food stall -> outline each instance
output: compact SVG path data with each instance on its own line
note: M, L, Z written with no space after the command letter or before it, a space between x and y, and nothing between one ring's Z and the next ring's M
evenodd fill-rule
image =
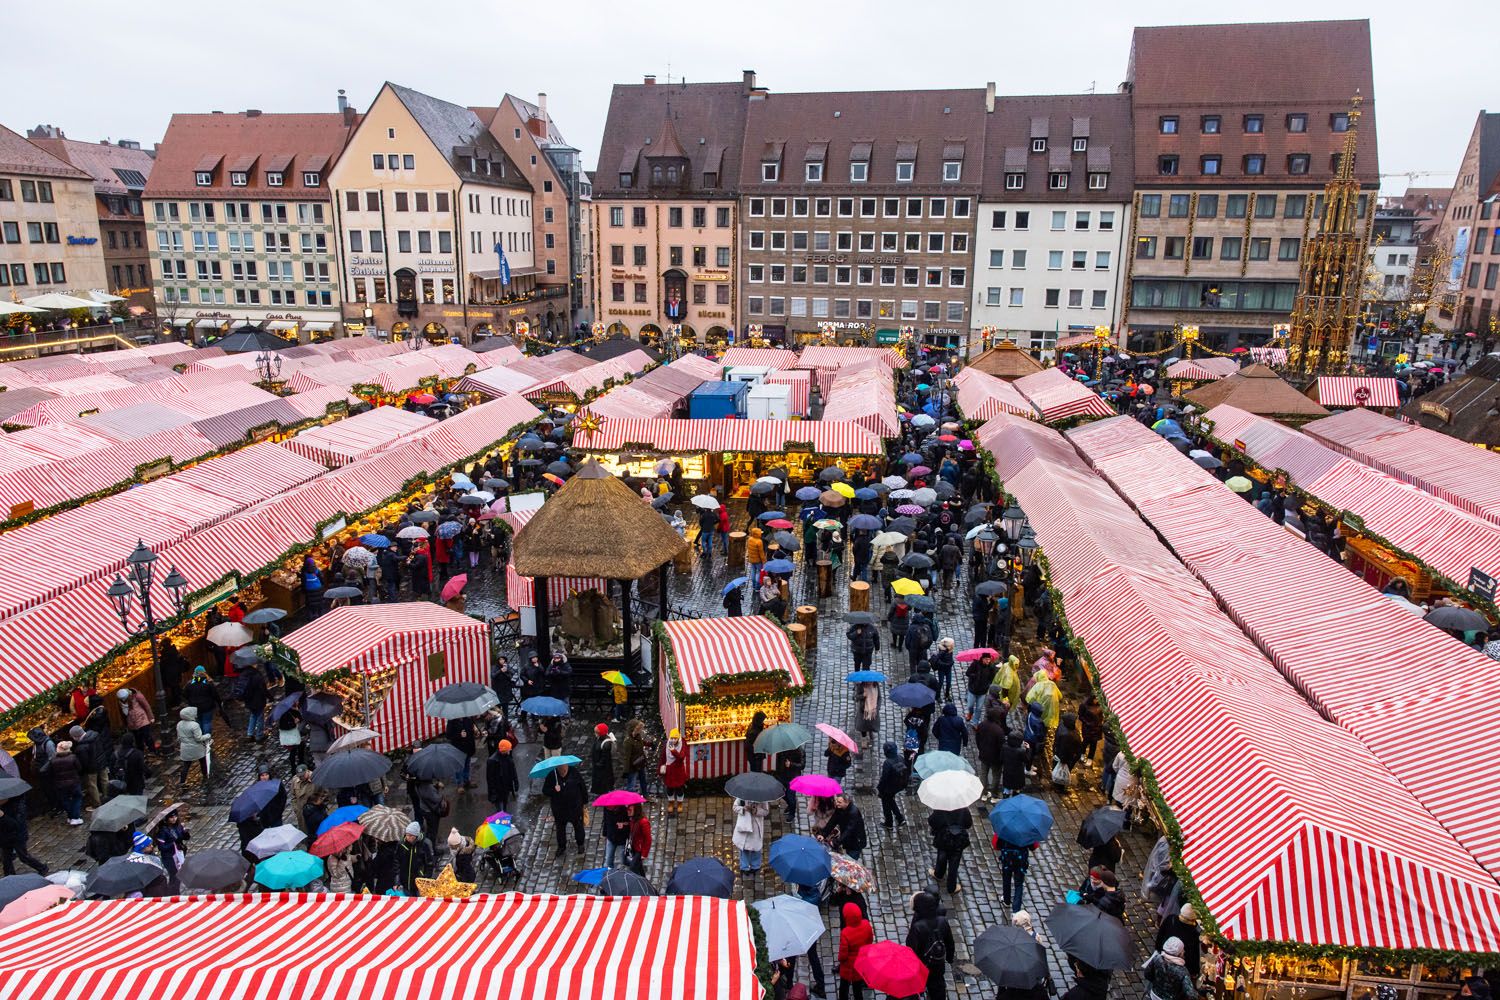
M662 621L655 627L659 706L664 732L678 727L689 749L689 779L725 778L748 769L742 738L756 712L765 712L767 725L792 720L792 699L812 686L795 647L783 629L765 617Z

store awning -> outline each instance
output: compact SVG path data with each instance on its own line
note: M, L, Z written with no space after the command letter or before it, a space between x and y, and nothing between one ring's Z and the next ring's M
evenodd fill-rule
M1179 379L1205 381L1214 381L1236 373L1239 368L1238 360L1231 358L1207 357L1180 360L1168 366L1165 374L1168 379Z
M669 644L669 660L675 668L685 694L698 694L714 679L767 671L785 673L787 686L802 687L805 681L799 660L785 631L764 616L666 621L662 626Z
M193 324L196 329L219 329L229 321L216 319L200 319Z
M187 318L183 318L182 317L170 319L170 325L180 328L185 328L191 325L193 321Z
M266 324L266 330L274 332L295 330L299 327L297 321L284 320L274 320Z
M499 268L471 270L469 273L470 277L482 280L499 280ZM530 267L513 267L509 270L513 280L519 277L527 277L537 274L539 270L535 265Z
M334 322L322 321L308 321L302 324L302 329L312 333L330 332L334 326Z

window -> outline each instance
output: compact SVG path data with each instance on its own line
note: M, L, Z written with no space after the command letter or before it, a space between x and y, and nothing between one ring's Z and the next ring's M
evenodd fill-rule
M1159 130L1161 134L1177 134L1179 119L1175 116L1163 116L1159 118Z
M1024 303L1024 288L1010 288L1009 304L1013 307L1021 307Z
M762 182L776 182L779 178L779 163L762 163L761 168Z
M1025 186L1025 174L1017 172L1008 172L1005 176L1005 186L1007 190L1023 190Z
M932 198L929 202L929 207L928 212L929 218L936 219L944 218L946 215L947 202L945 198Z
M417 249L419 253L431 253L432 249L431 232L426 230L421 230L417 232Z
M692 266L696 268L702 268L707 266L707 248L703 246L694 246L692 249Z
M1083 303L1083 289L1070 289L1068 293L1068 308L1081 308Z
M1236 261L1241 259L1243 242L1241 237L1223 237L1220 242L1220 259L1227 261Z
M1007 221L1007 211L992 211L992 215L991 228L995 230L1002 230L1006 229Z
M835 268L835 282L842 285L847 285L851 283L852 279L852 268L847 265L840 265Z
M14 200L13 187L12 182L8 179L0 179L0 201L10 201ZM3 279L4 275L0 273L0 279Z
M1061 270L1063 266L1063 261L1064 251L1060 250L1051 250L1048 254L1048 270Z
M632 227L637 229L646 227L646 210L644 206L632 206Z
M923 319L930 322L940 320L942 303L934 301L928 301L923 303Z
M282 172L268 171L266 174L266 185L272 187L281 187L284 183L284 175Z
M1075 213L1074 226L1075 231L1088 231L1091 226L1091 211L1079 211Z
M873 252L875 249L875 233L860 233L858 236L858 248L860 252Z
M1262 154L1249 154L1244 157L1244 172L1248 175L1262 175L1265 171L1265 156Z
M643 303L647 301L647 285L643 282L637 282L633 284L633 298L635 303Z
M1241 219L1246 217L1248 202L1248 195L1242 194L1231 194L1226 197L1226 205L1225 218Z
M1250 239L1249 254L1248 259L1252 261L1265 261L1270 259L1270 237L1255 237Z
M1056 210L1051 212L1051 223L1050 227L1052 231L1060 231L1066 229L1067 211Z
M776 283L783 283L786 279L786 269L785 265L779 264L772 264L769 270L769 281Z
M1273 218L1276 216L1277 194L1257 194L1255 201L1255 218Z
M626 171L621 171L618 176L618 180L620 188L631 188L633 181L633 176L632 172Z
M921 252L921 234L916 232L910 232L905 234L905 250L912 253Z
M715 222L716 228L729 228L730 224L730 209L727 207L716 207Z
M1307 195L1288 194L1285 198L1283 214L1285 218L1302 218L1306 215Z
M612 207L610 210L610 225L613 227L623 227L624 223L624 207Z
M916 320L918 317L918 304L916 300L902 300L900 304L900 317L904 320Z
M1166 237L1164 241L1163 258L1171 260L1180 260L1184 258L1185 244L1185 237Z
M753 296L748 298L748 311L753 315L759 315L763 313L764 309L764 298L760 296Z
M1282 261L1297 261L1300 250L1300 239L1294 238L1283 238L1279 240L1278 251L1278 259Z
M896 282L896 268L892 267L880 267L880 281L881 285L894 285Z
M877 199L873 198L864 198L860 200L860 217L865 218L874 218L877 214ZM894 199L887 199L888 205L896 201ZM887 214L894 214L888 211Z
M1111 251L1095 251L1095 261L1094 266L1095 270L1107 271L1110 267L1111 259Z
M1348 131L1350 126L1350 119L1347 112L1335 112L1330 115L1330 130L1336 133L1340 133Z
M1109 174L1104 172L1089 172L1087 180L1089 190L1103 190L1107 188Z
M195 183L199 186L211 186L213 182L213 176L211 172L203 171L195 172ZM24 190L24 182L23 184L23 192Z
M1005 251L1002 249L991 249L989 252L989 268L1004 268L1004 257Z
M1488 263L1485 268L1484 287L1487 290L1494 290L1497 286L1497 281L1500 281L1500 264L1494 263Z
M1073 270L1085 270L1087 267L1087 262L1088 256L1087 251L1073 251L1071 255L1071 266Z
M784 297L774 296L769 298L768 303L768 313L771 315L785 315L786 310Z
M1088 141L1086 137L1075 137L1073 140L1073 152L1078 153L1087 151L1087 145Z
M414 154L402 154L402 168L408 170L415 170ZM394 167L394 162L392 162L392 166Z
M763 217L765 214L765 202L763 198L749 198L748 214L752 217Z
M1169 217L1174 218L1184 218L1188 217L1190 204L1190 196L1186 194L1174 194L1170 196L1169 205Z
M668 226L672 228L681 228L683 224L683 212L681 207L674 206L668 208Z
M906 205L906 216L909 218L920 218L922 214L923 199L919 198L908 198L905 203ZM887 215L895 215L894 211L888 211Z
M638 267L644 267L646 264L646 254L647 248L643 245L637 245L632 248L633 260L633 266Z
M1472 288L1478 288L1482 268L1480 262L1474 262L1469 265L1467 287ZM46 265L36 265L38 272L38 280L41 284L46 281L45 272Z
M716 266L720 268L729 268L731 260L731 249L726 246L716 247Z
M868 171L869 165L867 161L852 161L850 164L850 183L865 183L868 179Z
M1194 260L1207 260L1212 259L1214 239L1213 237L1194 237L1192 243L1192 255Z
M961 161L944 161L942 177L943 181L948 182L956 182L960 180L961 176L961 169L962 165Z
M1102 289L1097 289L1092 291L1091 296L1091 309L1105 309L1107 304L1107 291Z
M302 254L327 254L327 236L323 233L315 233L305 232L300 234L300 243Z
M952 214L953 218L968 218L970 215L970 198L955 198L953 201L953 209Z
M902 183L908 183L912 181L914 176L914 161L897 161L896 180Z
M384 246L383 231L379 230L371 230L368 235L369 237L369 248L372 253L380 253L384 252Z
M1145 194L1141 196L1139 214L1143 217L1155 218L1160 216L1161 204L1161 195L1157 194Z
M299 223L305 224L312 223L321 224L324 220L323 204L319 203L307 204L298 204L297 212ZM425 209L425 199L419 202L419 207Z
M452 232L448 230L440 230L438 233L438 252L447 254L453 252Z
M1058 308L1060 303L1061 290L1054 288L1045 289L1044 306L1047 308Z
M409 210L409 197L408 192L402 191L398 191L394 193L394 211L401 212L405 212Z
M753 264L748 267L748 281L754 283L760 283L764 281L765 275L765 266L761 264Z
M965 287L966 283L967 269L962 267L950 267L948 270L948 281L949 287L958 288Z
M1245 133L1256 134L1263 133L1264 129L1264 119L1262 115L1258 114L1246 114L1243 119L1243 129Z
M1306 175L1310 169L1310 155L1306 154L1290 154L1287 158L1287 169L1289 174L1296 175Z
M1202 174L1210 176L1220 175L1221 169L1221 157L1217 155L1209 155L1200 158L1200 170Z
M1163 155L1158 158L1158 170L1159 174L1166 176L1178 175L1179 171L1179 157L1175 155Z
M1201 118L1201 130L1203 134L1217 134L1221 132L1221 117L1217 115L1206 115Z
M1062 172L1053 172L1049 174L1049 188L1052 190L1065 190L1068 188L1069 174Z
M1030 213L1028 209L1027 211L1016 211L1014 218L1014 229L1018 231L1029 230L1029 219Z
M818 198L814 200L814 215L821 218L826 218L832 216L832 200L829 198Z
M683 248L680 246L671 246L668 248L669 266L676 267L682 267L684 258Z
M1017 270L1026 269L1026 264L1028 251L1024 249L1017 249L1012 251L1011 256L1011 268Z
M896 252L898 248L898 235L895 233L881 233L881 248L882 252Z
M1198 197L1196 214L1198 218L1210 219L1216 217L1218 205L1218 194L1200 194Z
M809 248L809 240L807 231L798 231L792 233L792 249L796 251L806 252Z
M772 198L770 204L770 210L772 217L785 217L787 214L787 199L783 198Z
M792 201L792 215L795 217L807 217L809 213L809 199L805 198L794 198Z
M1002 304L1002 288L991 286L986 289L986 294L985 305L997 307Z
M824 164L821 162L809 162L805 164L805 178L808 183L820 183L823 179Z
M1286 115L1286 128L1289 133L1305 133L1307 130L1307 123L1308 119L1306 113L1295 113Z

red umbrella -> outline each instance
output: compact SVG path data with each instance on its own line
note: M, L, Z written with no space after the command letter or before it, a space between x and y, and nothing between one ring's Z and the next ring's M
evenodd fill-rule
M938 437L938 441L945 443L953 443L959 440L956 435L950 434L943 434Z
M421 393L409 396L409 401L418 405L429 405L437 401L436 397L429 393Z
M794 526L793 523L784 518L778 518L768 522L769 527L779 530L785 530L790 529Z
M911 948L893 941L883 941L867 945L860 949L855 961L855 969L867 986L879 993L884 993L894 997L911 997L922 993L927 987L928 969Z
M999 655L995 649L987 647L979 647L962 651L954 655L954 660L958 662L966 662L980 659L985 655L989 655L998 659Z
M468 574L459 574L450 578L443 587L441 594L441 601L445 603L451 600L461 592L468 583Z
M355 822L346 822L330 829L316 839L308 850L315 856L325 858L344 850L356 842L365 832L364 827Z

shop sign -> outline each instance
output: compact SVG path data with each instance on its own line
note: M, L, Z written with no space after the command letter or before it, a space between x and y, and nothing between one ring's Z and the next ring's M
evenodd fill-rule
M805 255L806 262L813 264L847 264L870 265L902 265L904 261L904 254L857 255L844 252L834 252L830 253L809 253Z
M691 280L701 282L728 281L730 277L727 271L711 271L707 272L694 273Z
M10 513L9 517L13 519L28 515L35 511L35 502L31 500L10 506Z
M1367 405L1371 396L1371 389L1367 386L1361 385L1356 386L1352 394L1355 401L1356 405L1361 406Z
M239 581L237 575L232 575L221 586L190 603L191 613L195 614L219 603L233 596L239 590Z
M73 246L80 245L93 245L98 243L98 238L92 237L82 237L70 235L66 237L67 245Z
M350 275L357 277L361 276L384 277L386 273L386 261L384 255L365 255L355 254L350 256L349 261L350 265L349 270Z
M697 315L701 318L716 318L720 319L727 318L727 313L723 311L716 311L698 310Z
M367 326L362 322L353 322L345 320L344 324L344 328L347 333L363 333Z
M1419 404L1419 414L1424 415L1430 415L1446 423L1451 423L1451 409L1439 403L1422 401Z
M776 693L777 688L774 682L763 679L721 680L709 679L704 682L704 686L712 697L730 697L772 695Z
M247 432L247 438L250 443L257 443L265 441L276 435L281 429L279 423L273 421L259 426L250 428Z
M644 274L630 272L616 271L611 271L611 280L628 280L641 281L646 280Z
M162 477L172 472L172 458L168 456L149 463L144 463L137 467L137 479L142 483L146 483Z
M196 319L211 319L227 321L231 318L229 314L224 312L210 311L198 311L193 314Z
M1233 443L1234 448L1244 454L1247 450L1246 443L1241 439L1235 439Z
M427 672L430 681L436 682L441 680L447 676L447 661L446 650L440 650L429 653L426 660Z
M297 315L288 313L269 313L263 318L268 321L289 321L301 323L302 321L301 317Z
M527 313L525 307L515 307L507 310L505 315L512 316L523 316Z
M438 258L419 258L417 264L418 273L453 273L456 265L452 259Z
M645 317L653 315L652 311L644 308L636 309L612 309L607 310L607 315L618 316L636 316Z
M1476 594L1493 603L1497 594L1497 581L1495 577L1475 567L1470 569L1468 588Z
M336 535L347 527L347 520L343 517L339 517L325 526L321 532L321 538L325 540Z

